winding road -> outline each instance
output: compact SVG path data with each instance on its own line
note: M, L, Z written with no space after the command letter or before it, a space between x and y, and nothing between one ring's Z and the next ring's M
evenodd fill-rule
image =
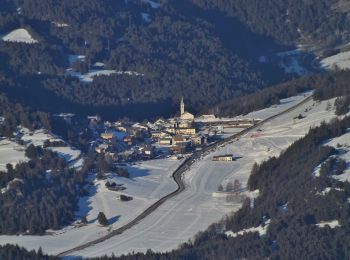
M128 223L121 227L112 231L106 235L99 238L75 247L60 253L56 256L62 257L87 248L89 247L105 241L113 237L123 233L125 231L136 225L162 205L163 203L179 194L185 190L185 184L182 179L183 174L198 160L207 155L211 152L232 142L236 139L244 135L250 131L257 128L261 126L265 123L280 116L290 112L312 99L312 96L308 96L297 104L275 115L269 117L250 127L245 129L242 131L208 146L201 150L194 153L189 157L183 161L181 165L174 171L172 175L174 180L178 186L176 190L172 192L160 199L150 206L135 218Z

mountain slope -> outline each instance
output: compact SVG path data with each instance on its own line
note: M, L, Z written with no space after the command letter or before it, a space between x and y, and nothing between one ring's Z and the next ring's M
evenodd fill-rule
M280 48L272 40L252 33L246 26L232 18L225 19L221 12L216 12L215 17L197 6L181 1L164 1L157 5L151 5L146 1L130 1L64 0L58 5L57 1L18 0L9 2L0 11L0 32L5 35L14 30L21 28L29 32L36 42L31 44L0 41L0 56L3 57L0 68L0 74L5 75L1 83L3 92L14 93L13 86L18 88L12 96L33 106L56 112L63 107L72 112L90 111L108 115L106 111L112 108L117 112L115 116L133 115L128 113L129 109L145 106L151 111L148 116L155 116L164 111L163 116L174 112L174 106L183 94L186 98L186 103L195 112L206 106L246 93L250 93L269 84L278 82L287 77L276 65L259 63L258 56ZM102 70L109 71L110 76L99 76L93 79L91 83L82 82L75 76ZM25 94L28 88L40 98L36 102L28 99ZM258 40L265 43L251 53L248 47ZM159 103L164 105L156 112L152 112L152 107ZM41 98L43 90L53 102ZM71 54L82 55L80 60L72 59ZM229 32L218 28L232 28ZM40 107L41 102L46 104Z

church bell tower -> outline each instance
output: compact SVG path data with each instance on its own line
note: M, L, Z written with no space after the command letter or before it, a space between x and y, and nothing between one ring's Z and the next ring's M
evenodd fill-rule
M180 108L180 115L183 115L185 112L185 107L183 97L181 97Z

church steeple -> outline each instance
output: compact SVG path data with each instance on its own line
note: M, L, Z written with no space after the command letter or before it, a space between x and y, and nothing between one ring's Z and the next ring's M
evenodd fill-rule
M183 115L185 112L185 107L183 97L181 97L180 108L180 115Z

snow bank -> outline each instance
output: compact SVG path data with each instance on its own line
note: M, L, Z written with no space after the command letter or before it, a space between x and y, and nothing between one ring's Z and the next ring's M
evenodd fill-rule
M341 69L349 69L350 67L350 51L346 52L344 52L328 57L320 61L321 67L322 67L326 69L332 69L336 66Z
M3 37L1 38L5 41L10 42L18 42L31 44L38 43L38 41L34 39L33 38L26 29L21 28L12 31Z

